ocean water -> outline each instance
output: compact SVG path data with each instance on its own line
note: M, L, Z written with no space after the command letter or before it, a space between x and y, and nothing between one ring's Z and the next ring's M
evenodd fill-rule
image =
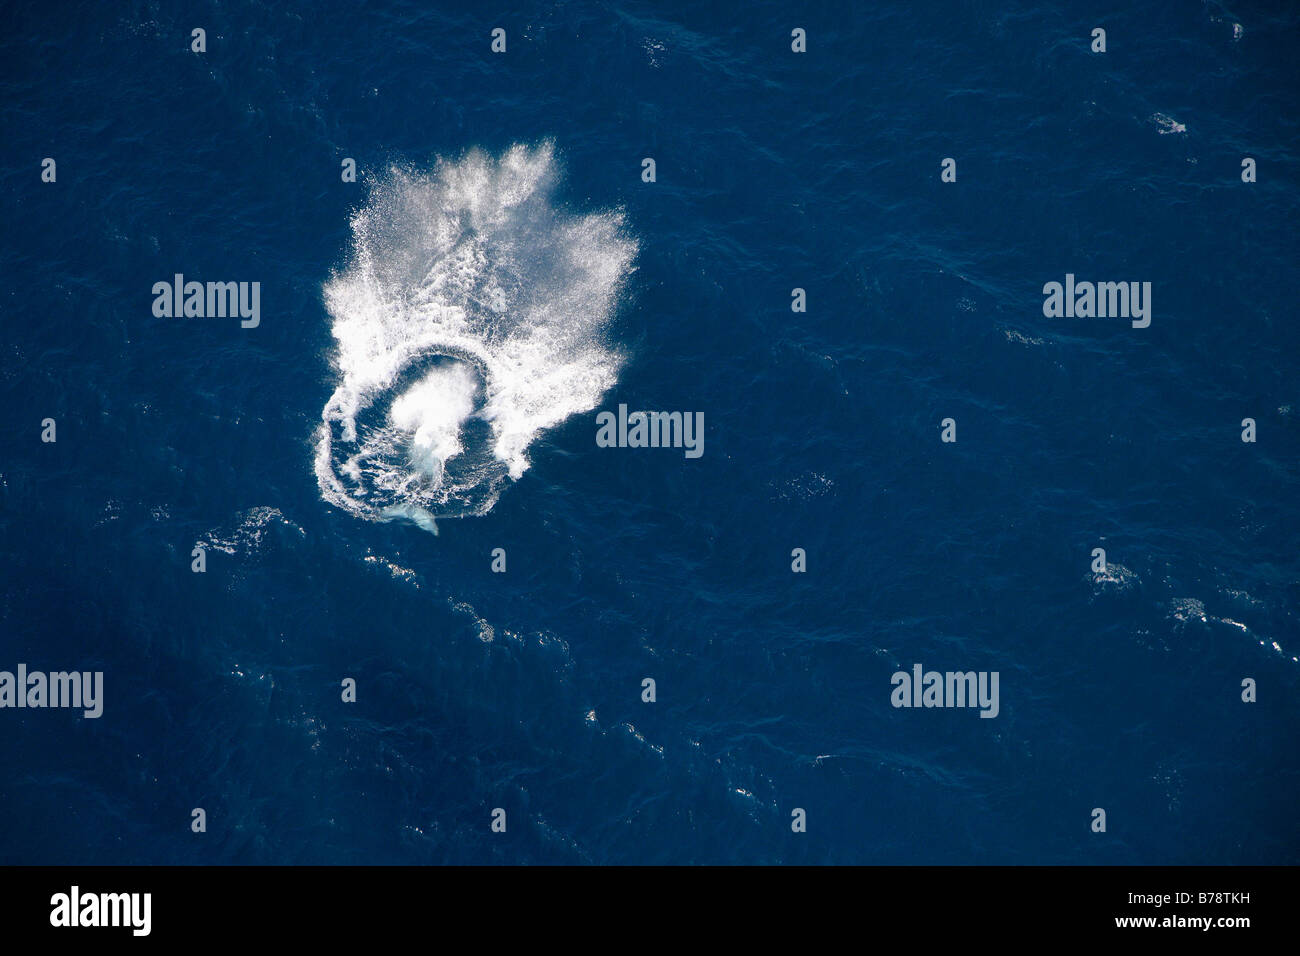
M6 4L0 36L0 132L6 235L0 296L0 669L103 671L103 713L0 708L0 859L7 863L960 863L1299 863L1300 343L1294 313L1300 190L1300 12L1287 3L659 3L518 4L162 2ZM703 414L703 450L599 447L597 414L620 406ZM1044 316L1044 286L1066 278L1151 283L1150 321ZM999 710L893 707L892 674L924 669L999 673ZM260 320L156 316L154 283L186 280L260 283Z

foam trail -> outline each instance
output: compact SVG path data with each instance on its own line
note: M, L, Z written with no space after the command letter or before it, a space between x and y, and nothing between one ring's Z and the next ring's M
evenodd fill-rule
M575 414L593 409L616 380L623 357L606 341L606 329L637 251L619 210L572 215L552 203L557 174L552 143L531 147L516 145L497 158L474 150L458 161L440 161L431 173L395 168L380 180L350 222L354 239L348 264L323 286L335 343L336 388L322 411L314 467L323 499L359 517L380 521L404 518L436 533L435 518L487 513L508 480L518 479L528 466L527 450L538 435Z

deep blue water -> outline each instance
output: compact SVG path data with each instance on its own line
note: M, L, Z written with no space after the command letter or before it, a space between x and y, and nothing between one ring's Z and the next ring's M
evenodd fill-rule
M22 863L1300 863L1300 633L1300 336L1294 314L1300 186L1300 15L1291 4L982 2L789 5L616 2L491 8L414 3L8 3L0 48L5 244L0 302L0 669L103 671L105 713L0 709L0 862ZM598 403L539 430L486 514L437 519L438 534L327 502L315 469L323 411L341 379L326 286L355 266L354 212L386 229L381 268L444 269L421 245L421 221L480 229L479 191L446 206L445 170L491 169L514 146L548 146L551 184L497 230L474 275L506 276L506 312L463 298L485 341L530 301L542 350L571 346L569 321L593 321L577 338L621 357ZM619 406L704 413L705 452L596 447L596 412ZM913 667L1000 673L1000 712L891 707L891 675ZM1070 273L1082 280L1152 282L1151 321L1044 317L1042 286ZM260 322L154 316L152 285L173 277L262 283ZM611 237L581 230L605 213L636 252L605 313L568 295L574 270L612 261ZM404 199L374 200L404 174L425 184ZM957 182L940 182L942 158L957 159ZM190 571L195 544L206 546L206 573ZM492 28L507 30L507 52L490 52ZM1257 160L1258 182L1241 182L1242 158ZM1088 50L1096 26L1108 31L1104 55ZM358 183L340 181L343 158L356 159ZM791 572L792 548L807 550L807 572ZM190 51L192 28L206 29L206 53Z

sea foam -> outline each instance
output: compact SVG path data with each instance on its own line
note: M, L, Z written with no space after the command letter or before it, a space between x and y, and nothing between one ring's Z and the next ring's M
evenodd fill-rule
M376 181L365 204L351 216L353 242L347 264L324 284L324 298L336 344L333 362L337 380L317 433L315 469L323 499L359 517L380 521L403 518L436 532L435 518L483 514L493 507L507 481L518 479L529 466L527 449L543 431L595 406L616 380L623 358L609 340L608 327L638 249L619 210L574 214L556 205L557 164L552 143L531 147L516 145L497 158L476 150L455 161L440 161L431 172L394 167Z

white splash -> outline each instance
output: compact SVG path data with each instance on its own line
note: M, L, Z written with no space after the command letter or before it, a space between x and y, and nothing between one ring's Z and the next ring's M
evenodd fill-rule
M1158 132L1162 135L1178 134L1185 133L1187 129L1186 125L1163 113L1155 113L1150 118L1159 128Z
M359 517L380 521L404 518L436 533L435 518L487 513L507 480L517 480L529 465L526 451L539 434L575 414L592 410L615 382L623 358L607 340L607 328L637 251L619 210L573 215L553 203L557 172L553 143L531 148L518 144L497 158L475 150L457 161L440 161L431 173L395 168L382 177L350 222L354 238L349 263L323 286L336 346L337 386L323 410L314 465L323 499Z

